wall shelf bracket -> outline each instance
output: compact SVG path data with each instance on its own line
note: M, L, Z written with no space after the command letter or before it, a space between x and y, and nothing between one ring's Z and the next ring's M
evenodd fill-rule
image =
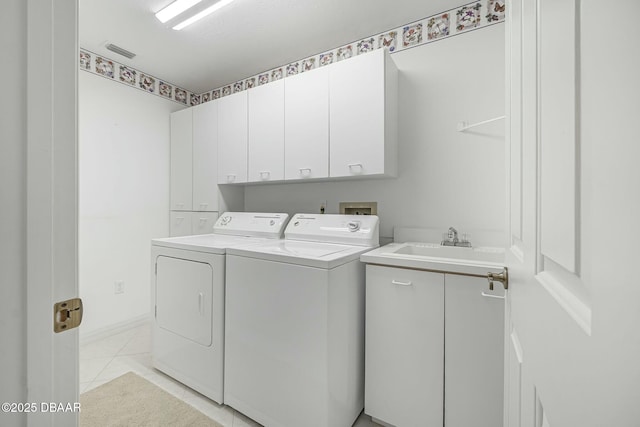
M503 115L498 117L487 120L472 124L467 124L467 122L458 122L457 127L458 132L463 132L469 129L486 124L496 121L500 120L505 119L506 115Z

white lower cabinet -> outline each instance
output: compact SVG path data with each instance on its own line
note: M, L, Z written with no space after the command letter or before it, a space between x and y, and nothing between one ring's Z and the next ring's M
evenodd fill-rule
M182 236L191 235L192 221L192 212L186 211L170 211L170 237L175 237Z
M441 274L413 270L366 265L365 398L365 412L374 418L396 426L442 426L443 412L444 306L444 286Z
M503 396L504 302L502 291L489 291L486 279L481 278L375 265L366 266L365 413L387 424L398 427L427 426L466 427L494 427L503 425Z
M494 291L488 291L487 279L449 274L444 274L445 302L445 427L490 427L503 426L504 352L504 299L499 299L505 292L497 282Z
M218 218L218 212L192 212L191 229L191 234L195 235L198 234L208 234L213 233L213 226L215 222Z
M174 237L201 234L208 234L213 232L213 226L218 217L219 212L201 212L179 211L170 211L170 237Z

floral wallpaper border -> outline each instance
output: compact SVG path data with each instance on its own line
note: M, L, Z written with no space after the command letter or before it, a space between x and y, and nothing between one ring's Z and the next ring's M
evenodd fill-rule
M504 21L505 17L505 0L482 0L463 5L451 10L418 20L400 27L341 46L332 50L277 67L200 94L190 92L155 77L84 49L80 49L80 69L88 71L158 96L186 105L197 105L257 86L311 70L380 48L388 49L392 54L400 51L447 38Z
M184 105L188 105L189 100L200 100L200 96L142 71L129 67L109 58L81 48L79 55L79 63L80 69L126 85L160 97L165 98Z

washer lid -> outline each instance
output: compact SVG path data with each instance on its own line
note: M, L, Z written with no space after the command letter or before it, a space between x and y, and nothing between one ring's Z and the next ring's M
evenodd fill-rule
M259 259L326 269L331 269L354 260L358 260L361 254L372 249L371 247L290 240L272 240L257 244L236 246L227 250L227 254Z
M371 247L377 247L379 243L379 218L374 215L349 215L327 214L297 214L292 217L285 231L285 239L299 240Z
M219 234L262 237L267 238L280 238L288 219L289 215L285 213L260 213L238 212L224 212L218 219L214 225L213 232Z

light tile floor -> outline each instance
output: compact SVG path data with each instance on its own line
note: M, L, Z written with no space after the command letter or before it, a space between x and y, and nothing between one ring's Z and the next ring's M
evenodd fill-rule
M86 392L126 373L131 371L141 376L199 410L225 427L255 427L260 425L229 406L219 405L152 367L150 351L151 347L151 335L149 323L98 340L80 345L80 393ZM363 413L355 422L354 427L372 427L379 426Z

